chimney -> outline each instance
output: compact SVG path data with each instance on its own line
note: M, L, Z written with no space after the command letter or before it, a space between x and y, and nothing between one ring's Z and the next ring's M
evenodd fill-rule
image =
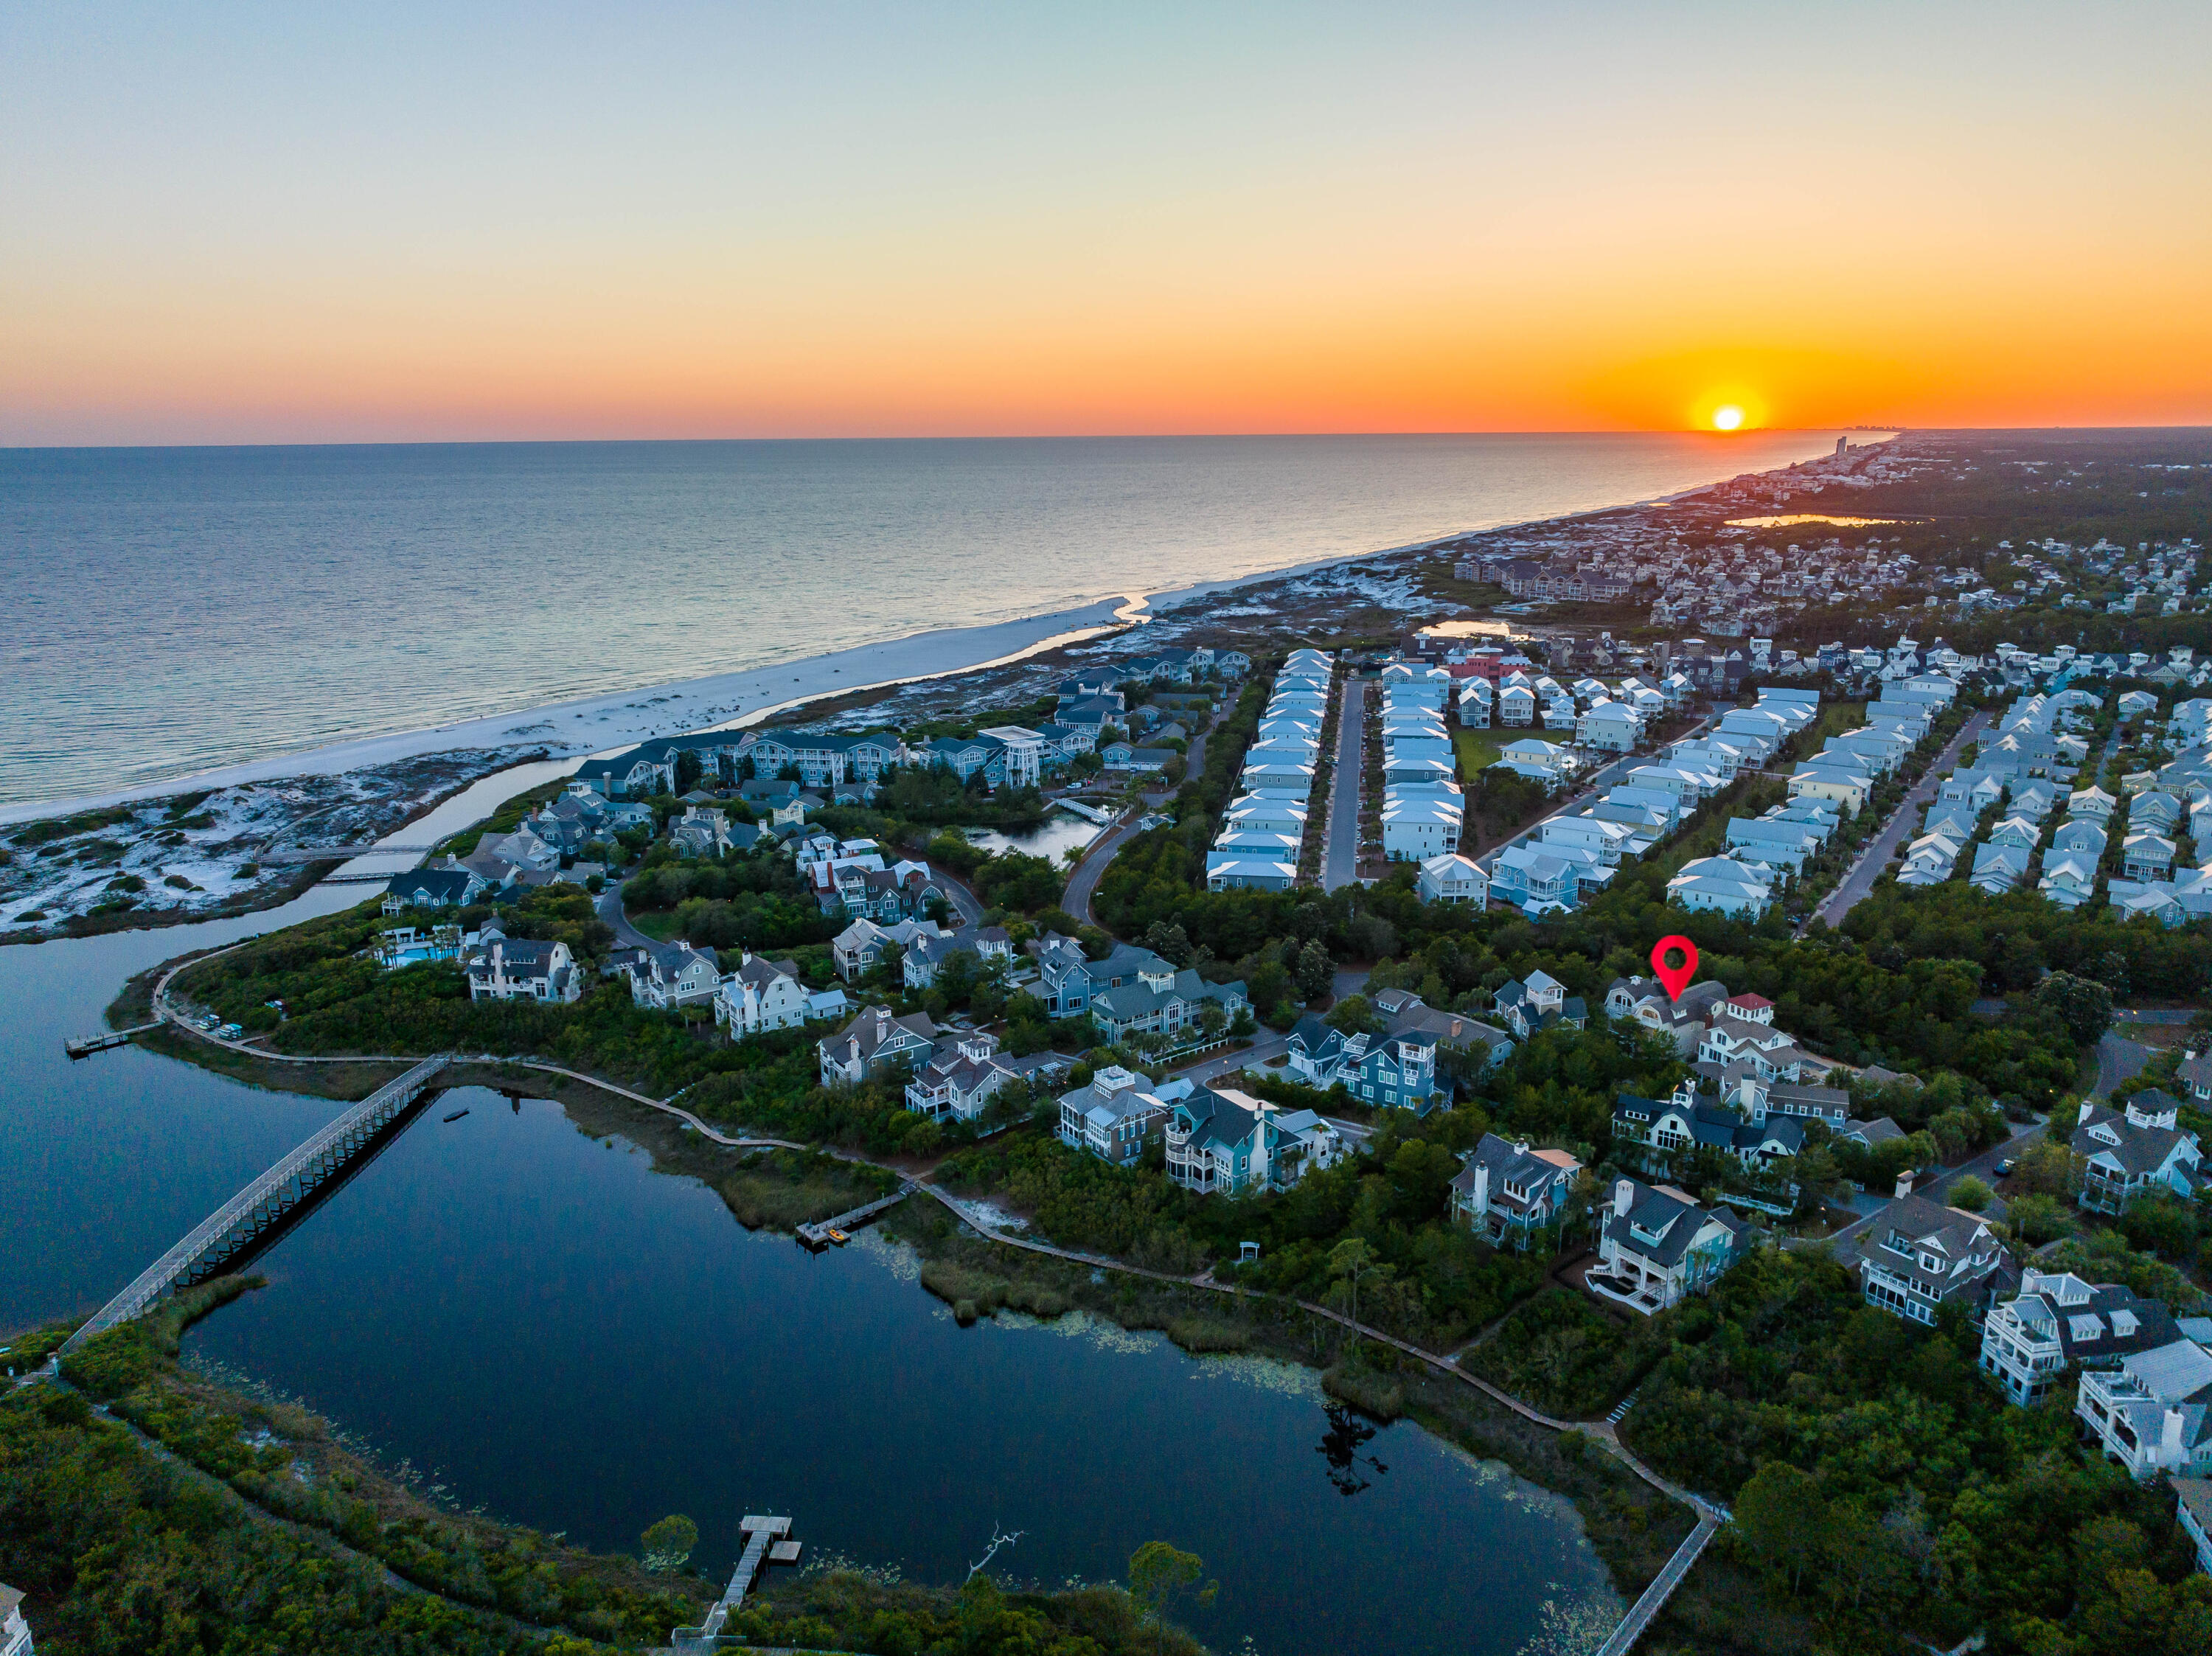
M2182 1436L2185 1422L2185 1416L2180 1410L2168 1409L2163 1414L2159 1447L2159 1459L2161 1463L2179 1465L2182 1458Z
M1489 1198L1489 1176L1487 1166L1477 1161L1474 1167L1474 1187L1472 1192L1474 1210L1478 1215L1486 1213Z
M1633 1183L1625 1178L1616 1180L1613 1204L1616 1216L1626 1217L1631 1210L1633 1199Z

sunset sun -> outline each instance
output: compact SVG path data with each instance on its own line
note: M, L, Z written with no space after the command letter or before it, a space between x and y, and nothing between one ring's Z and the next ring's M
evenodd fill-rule
M1741 407L1733 404L1727 404L1716 409L1711 415L1711 423L1716 431L1732 432L1741 428L1744 422L1744 414Z

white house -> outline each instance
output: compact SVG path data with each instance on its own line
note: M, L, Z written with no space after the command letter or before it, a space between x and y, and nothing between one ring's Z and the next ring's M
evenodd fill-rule
M1984 1326L1978 1364L2017 1405L2038 1403L2069 1365L2105 1366L2132 1352L2168 1344L2179 1336L2169 1309L2160 1302L2142 1300L2124 1285L2093 1285L2070 1273L2050 1273L2027 1268L2018 1295L1993 1307Z
M2075 1411L2107 1457L2140 1480L2163 1473L2201 1477L2212 1470L2212 1412L2205 1404L2212 1392L2212 1354L2195 1340L2179 1337L2165 1345L2124 1356L2118 1368L2085 1370L2081 1380Z
M1668 1308L1690 1294L1702 1293L1741 1258L1750 1237L1750 1223L1726 1208L1704 1209L1680 1191L1622 1178L1615 1180L1610 1199L1600 1216L1599 1262L1585 1277L1591 1293L1647 1315Z
M564 943L506 938L495 926L488 925L479 935L479 943L463 959L472 999L527 999L559 1004L573 1003L581 998L582 984L570 951Z
M1668 900L1692 912L1711 911L1755 922L1762 918L1771 901L1775 877L1771 869L1761 864L1741 861L1724 855L1691 860L1668 883Z
M2116 1214L2145 1193L2157 1189L2188 1200L2205 1185L2197 1134L2178 1126L2179 1101L2154 1088L2132 1095L2118 1112L2092 1101L2084 1105L2069 1146L2086 1161L2086 1177L2080 1199L2085 1209Z
M1479 910L1486 906L1489 883L1487 876L1474 860L1458 853L1443 853L1423 861L1416 883L1416 894L1423 903L1467 904Z

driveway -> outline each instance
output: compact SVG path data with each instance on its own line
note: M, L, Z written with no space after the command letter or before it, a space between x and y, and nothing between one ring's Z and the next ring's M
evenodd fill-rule
M1253 1065L1264 1064L1267 1059L1288 1053L1288 1038L1271 1032L1265 1032L1249 1046L1240 1050L1233 1048L1205 1059L1189 1068L1174 1071L1176 1076L1200 1084L1210 1084Z
M1984 1151L1955 1168L1948 1168L1927 1184L1917 1187L1916 1192L1940 1201L1958 1180L1971 1173L1993 1186L1996 1182L1996 1167L2002 1161L2017 1155L2021 1141L2043 1129L2046 1122L2041 1117L2025 1124L2009 1123L2009 1136L2005 1141ZM1862 1229L1873 1216L1869 1213L1837 1232L1830 1240L1844 1240ZM2002 1204L1992 1204L1991 1216L2002 1216Z
M1322 888L1326 892L1356 882L1358 850L1358 807L1361 779L1366 682L1352 676L1345 688L1322 856Z
M1994 714L1984 713L1972 716L1930 765L1878 834L1869 844L1841 882L1815 907L1805 924L1815 918L1825 919L1830 926L1838 925L1852 907L1869 895L1877 877L1883 872L1911 828L1918 812L1934 799L1942 779L1952 771L1961 747L1994 721Z
M617 943L622 945L655 948L661 947L659 942L639 931L628 920L622 904L619 889L617 886L608 889L595 903L595 912L615 932Z

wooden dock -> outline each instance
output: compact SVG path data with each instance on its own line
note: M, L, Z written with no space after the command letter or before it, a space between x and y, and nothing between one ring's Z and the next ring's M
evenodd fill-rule
M820 1222L797 1226L796 1234L801 1244L817 1252L841 1239L831 1235L831 1232L848 1232L906 1199L919 1187L910 1180L891 1194Z
M1699 1516L1696 1526L1597 1652L1595 1656L1626 1656L1721 1527L1721 1515L1700 1501L1697 1507Z
M71 1059L82 1059L98 1052L128 1044L138 1034L160 1028L160 1019L122 1030L106 1032L94 1036L64 1040L65 1050Z
M716 1648L730 1613L739 1606L762 1569L769 1563L794 1563L800 1558L801 1544L787 1539L793 1521L788 1516L747 1515L741 1520L740 1530L747 1538L746 1544L720 1599L714 1605L700 1627L674 1629L672 1633L672 1647L678 1651Z

